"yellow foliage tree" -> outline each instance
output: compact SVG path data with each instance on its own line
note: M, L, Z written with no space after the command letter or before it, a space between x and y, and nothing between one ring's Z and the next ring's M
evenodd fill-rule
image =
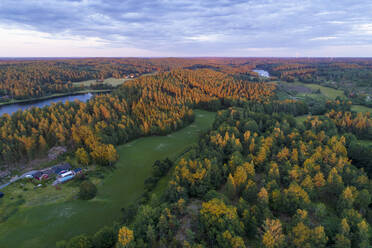
M124 226L122 227L121 227L118 233L118 245L122 248L128 248L132 246L133 245L134 237L133 231L128 228Z
M265 248L278 248L283 246L285 239L285 235L283 234L282 227L280 220L266 219L263 225L262 230L263 228L262 242Z
M86 166L89 165L90 160L89 155L85 150L84 148L78 148L76 152L75 151L75 155L79 163Z

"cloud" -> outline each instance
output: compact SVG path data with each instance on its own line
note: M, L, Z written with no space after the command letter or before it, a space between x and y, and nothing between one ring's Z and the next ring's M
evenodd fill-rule
M337 37L333 36L327 36L323 37L316 37L309 39L313 41L322 40L326 40L337 39Z
M58 43L64 40L95 40L93 47L103 49L131 49L147 53L180 56L221 55L242 56L241 51L246 51L247 56L253 49L271 51L288 51L292 49L304 53L317 48L335 46L369 45L372 41L372 5L371 1L347 0L330 1L314 0L284 0L280 1L262 0L239 1L211 0L200 1L182 0L173 1L165 0L125 0L16 0L1 0L0 5L0 27L10 30L23 30L25 35L35 31L40 36ZM92 48L91 43L80 42L81 47ZM29 40L34 40L35 36L29 35Z

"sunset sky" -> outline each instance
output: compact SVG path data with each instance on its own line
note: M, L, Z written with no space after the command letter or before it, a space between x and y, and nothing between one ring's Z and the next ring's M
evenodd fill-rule
M138 56L142 57L165 56L329 56L357 56L372 57L372 1L346 1L342 0L332 1L317 0L301 1L260 1L256 0L248 1L191 1L180 0L174 1L142 0L138 1L100 0L39 0L0 0L0 57L104 57L121 57Z

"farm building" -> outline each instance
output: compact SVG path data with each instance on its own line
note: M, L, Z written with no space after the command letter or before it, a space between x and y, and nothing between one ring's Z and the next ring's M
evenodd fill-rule
M73 177L74 173L72 171L68 171L66 172L65 172L61 174L60 173L60 177L64 178L63 177L71 176L72 175Z
M51 168L54 172L56 174L58 174L63 171L67 171L71 169L71 167L69 163L62 163L57 165L56 165Z
M24 177L27 178L34 178L34 175L39 171L36 170L32 170L34 171L30 171L24 174Z
M54 171L51 169L48 169L41 171L42 173L49 176L49 177L54 174Z
M57 184L59 183L63 183L72 179L73 179L74 175L67 175L69 176L61 177L56 180Z
M38 171L32 175L35 179L39 180L43 179L42 178L43 173L40 171Z

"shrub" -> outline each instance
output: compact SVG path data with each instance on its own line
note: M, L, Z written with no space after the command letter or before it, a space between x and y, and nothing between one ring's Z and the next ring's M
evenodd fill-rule
M92 248L93 246L91 241L87 236L83 235L79 235L71 239L68 243L66 247L67 248Z
M93 238L93 242L95 247L104 248L110 248L114 246L117 240L116 234L113 229L114 228L107 227L103 227L96 233L95 234Z
M97 190L96 186L91 182L87 180L85 181L83 181L80 185L79 198L84 200L88 200L93 198L96 196Z

